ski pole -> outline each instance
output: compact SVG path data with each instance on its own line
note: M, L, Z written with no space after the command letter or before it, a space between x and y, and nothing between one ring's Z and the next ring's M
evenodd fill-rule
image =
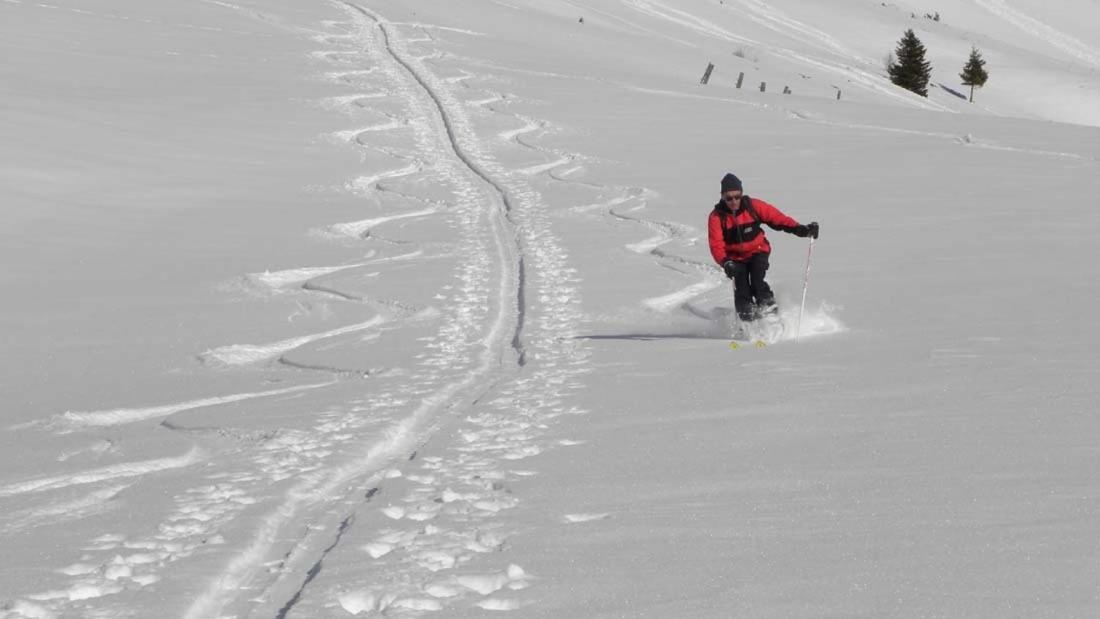
M801 336L801 325L805 307L812 253L815 239L811 237L809 242L804 279L801 304L796 332L796 344Z

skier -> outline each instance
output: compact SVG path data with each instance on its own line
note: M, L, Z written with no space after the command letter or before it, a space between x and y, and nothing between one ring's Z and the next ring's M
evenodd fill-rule
M804 226L767 202L744 195L741 180L730 172L721 179L721 199L710 213L708 223L709 244L713 258L734 283L735 308L740 319L746 323L764 315L774 315L778 311L772 290L765 280L771 247L760 224L801 237L818 238L819 226L816 221Z

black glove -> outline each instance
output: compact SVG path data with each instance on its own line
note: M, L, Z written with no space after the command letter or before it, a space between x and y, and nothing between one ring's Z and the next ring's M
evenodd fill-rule
M732 279L734 278L736 269L736 263L731 260L727 260L721 264L727 278Z
M799 225L792 230L792 233L800 237L810 237L817 239L819 235L819 224L816 222L812 222L807 225Z

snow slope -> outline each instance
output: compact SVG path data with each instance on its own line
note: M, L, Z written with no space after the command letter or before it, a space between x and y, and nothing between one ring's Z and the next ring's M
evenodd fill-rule
M336 617L384 616L711 617L1092 617L1100 610L1095 355L1098 330L1084 312L1097 297L1097 102L1095 2L943 2L938 23L917 3L665 0L261 3L204 1L169 7L117 0L97 4L8 0L0 5L5 84L2 242L4 307L3 472L0 476L0 617ZM708 256L703 226L722 174L734 170L756 194L802 221L819 220L806 314L796 334L807 242L774 231L771 279L783 307L786 335L766 348L729 349L731 290ZM883 77L882 58L908 26L926 41L940 84L926 100L893 88ZM992 78L973 106L951 93L972 43L983 49ZM708 60L717 69L708 87L697 82Z

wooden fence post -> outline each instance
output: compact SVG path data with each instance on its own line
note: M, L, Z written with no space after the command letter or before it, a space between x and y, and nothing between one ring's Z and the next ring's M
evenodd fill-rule
M713 62L708 64L700 83L704 85L708 84L711 74L714 68Z

